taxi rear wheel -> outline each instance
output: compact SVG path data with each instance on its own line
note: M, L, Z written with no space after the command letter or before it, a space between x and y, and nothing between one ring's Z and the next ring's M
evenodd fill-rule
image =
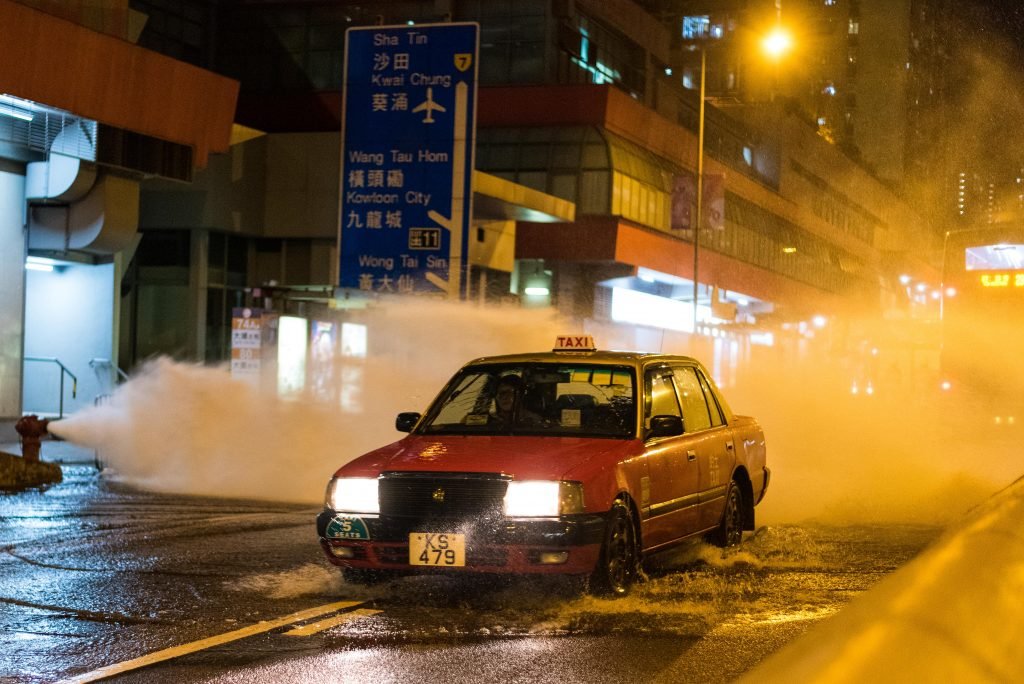
M591 587L594 593L615 597L624 596L629 592L638 575L639 558L637 537L631 508L622 500L616 500L609 511L601 553L597 567L591 580Z
M741 543L743 530L744 508L745 502L742 494L735 482L731 482L726 495L726 503L722 518L718 528L710 536L710 541L716 545L725 548L737 546Z

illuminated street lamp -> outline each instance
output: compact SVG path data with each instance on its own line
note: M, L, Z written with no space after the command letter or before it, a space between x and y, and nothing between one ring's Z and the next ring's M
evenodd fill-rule
M694 223L693 258L693 331L696 335L698 326L699 262L700 234L703 222L703 182L705 114L706 54L706 46L702 41L698 41L690 48L699 50L701 59L698 116L698 138L696 196L696 215ZM790 34L782 26L778 25L761 40L762 50L771 58L777 60L790 50L793 44Z
M792 48L792 39L789 33L779 25L763 38L761 44L765 54L774 59L779 59Z
M702 227L703 201L703 171L704 149L705 107L706 64L706 47L701 43L699 46L701 61L699 95L698 128L698 140L696 194L696 215L694 223L693 256L693 334L697 335L698 325L698 306L699 284L698 276L700 232Z

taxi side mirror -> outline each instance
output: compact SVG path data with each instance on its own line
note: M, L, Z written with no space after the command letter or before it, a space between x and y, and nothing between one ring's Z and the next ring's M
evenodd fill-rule
M674 436L683 434L684 430L683 422L681 417L672 415L658 415L651 418L650 425L647 435L648 438L653 437L657 437Z
M396 417L395 426L397 431L406 433L411 432L416 423L420 420L421 414L417 412L402 412Z

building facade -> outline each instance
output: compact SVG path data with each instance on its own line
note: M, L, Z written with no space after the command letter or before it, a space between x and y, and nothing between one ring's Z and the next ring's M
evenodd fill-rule
M157 354L218 363L228 357L232 308L269 305L285 313L343 316L351 301L374 301L386 294L337 290L341 95L345 31L354 26L473 20L481 25L473 229L469 256L470 298L488 305L552 306L584 327L605 329L607 343L631 347L725 345L742 354L767 342L811 333L811 320L890 315L913 305L899 276L936 281L934 237L926 221L892 187L820 135L821 126L771 92L754 107L738 108L717 95L704 108L680 77L683 43L673 23L651 3L587 0L344 2L140 0L122 5L142 23L136 50L240 85L234 121L248 131L235 144L192 148L203 162L188 179L153 173L141 180L137 245L113 251L123 272L110 299L116 321L108 360L127 370ZM704 213L697 221L695 197L700 110L704 109ZM206 116L192 119L204 131L216 124Z
M0 417L18 416L25 404L46 406L47 412L60 413L88 402L108 388L115 374L121 276L139 241L138 224L140 184L147 178L161 177L185 182L216 153L228 150L238 85L230 79L138 47L134 42L145 19L125 2L18 2L0 1L0 37L11 55L0 64L0 342Z

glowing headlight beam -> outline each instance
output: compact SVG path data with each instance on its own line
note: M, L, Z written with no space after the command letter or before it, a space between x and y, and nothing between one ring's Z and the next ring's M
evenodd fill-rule
M335 511L358 513L371 513L376 514L380 512L378 493L378 480L374 478L333 478L329 484L326 492L325 503L327 507Z
M512 517L554 517L567 514L579 513L583 511L583 496L581 484L572 482L544 481L514 481L509 483L504 500L505 515Z

